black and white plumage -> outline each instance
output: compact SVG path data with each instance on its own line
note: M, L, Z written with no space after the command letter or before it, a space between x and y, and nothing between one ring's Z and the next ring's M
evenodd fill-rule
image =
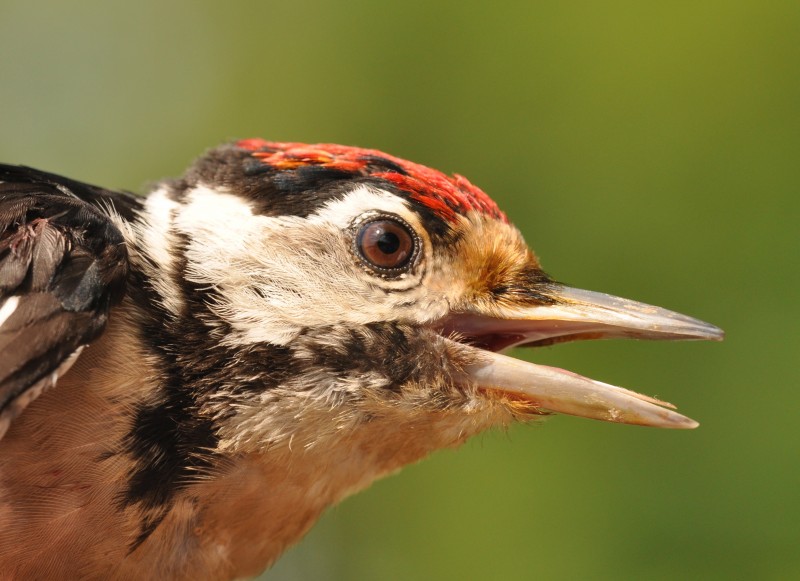
M0 442L0 578L121 578L227 579L257 574L306 531L325 508L380 477L439 448L456 445L484 429L556 411L611 421L680 428L697 425L657 400L552 368L519 362L496 352L513 345L542 345L566 340L621 336L670 339L719 339L716 327L659 308L560 285L546 275L520 235L490 199L471 183L376 151L345 147L245 140L209 151L180 179L157 184L146 198L111 192L27 168L0 166L0 427L6 433Z

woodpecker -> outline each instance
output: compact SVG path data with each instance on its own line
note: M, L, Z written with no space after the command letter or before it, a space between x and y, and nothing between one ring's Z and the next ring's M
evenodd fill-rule
M544 273L537 258L495 203L471 182L373 150L329 144L282 143L250 138L209 150L181 178L157 183L146 197L111 191L22 166L0 167L0 579L231 579L257 575L310 528L326 507L440 448L456 446L485 429L562 413L606 421L669 428L692 428L698 425L665 402L555 368L517 360L499 353L507 348L611 337L721 340L719 328L665 309L560 284Z

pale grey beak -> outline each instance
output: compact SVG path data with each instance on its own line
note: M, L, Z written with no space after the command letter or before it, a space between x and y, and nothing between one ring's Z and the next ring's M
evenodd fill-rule
M556 368L524 362L496 353L508 347L543 345L570 340L619 337L674 340L722 340L724 331L712 325L662 308L600 293L555 285L549 293L554 303L534 306L502 305L493 307L491 314L474 312L454 313L439 322L439 331L443 336L458 340L463 349L468 349L475 362L465 369L465 380L472 382L483 390L494 390L522 398L541 411L562 413L606 421L669 428L695 428L698 423L676 412L671 404Z

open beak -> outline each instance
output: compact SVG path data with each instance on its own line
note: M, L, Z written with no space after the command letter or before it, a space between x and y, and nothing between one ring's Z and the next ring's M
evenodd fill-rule
M464 369L465 379L476 384L483 390L498 391L527 402L541 412L556 412L606 421L669 428L695 428L698 423L676 412L671 404L618 387L592 380L562 369L520 361L500 354L500 350L515 346L537 346L572 340L620 337L673 340L723 340L723 331L713 325L661 308L601 293L570 288L562 285L551 285L547 293L553 303L530 306L507 305L494 308L491 314L473 312L453 313L438 322L437 329L444 337L457 340L463 349L469 349L475 361Z

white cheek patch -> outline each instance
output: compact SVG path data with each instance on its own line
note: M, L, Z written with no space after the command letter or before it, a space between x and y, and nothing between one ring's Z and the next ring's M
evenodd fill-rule
M185 205L175 219L175 227L190 237L191 242L187 250L187 277L193 282L216 289L216 303L209 305L216 315L229 324L235 332L221 339L228 344L267 342L288 345L304 327L342 324L363 324L397 319L404 309L410 313L409 306L424 302L424 288L412 281L387 282L367 273L352 253L346 229L361 216L371 211L397 214L418 229L417 218L398 197L383 191L361 187L340 199L333 200L308 218L293 216L274 217L255 215L247 201L237 196L203 187L187 192ZM404 288L390 293L391 286L403 284ZM441 310L446 307L435 305L431 309Z
M299 228L305 220L295 217L273 217L254 215L247 201L237 196L201 186L187 193L185 205L175 219L175 227L192 240L186 250L187 266L186 276L193 282L216 289L217 301L209 307L233 328L236 336L227 336L222 341L235 344L263 342L285 344L295 337L300 327L291 319L300 317L309 305L304 302L303 281L309 281L306 261L295 253L303 244L285 234Z

